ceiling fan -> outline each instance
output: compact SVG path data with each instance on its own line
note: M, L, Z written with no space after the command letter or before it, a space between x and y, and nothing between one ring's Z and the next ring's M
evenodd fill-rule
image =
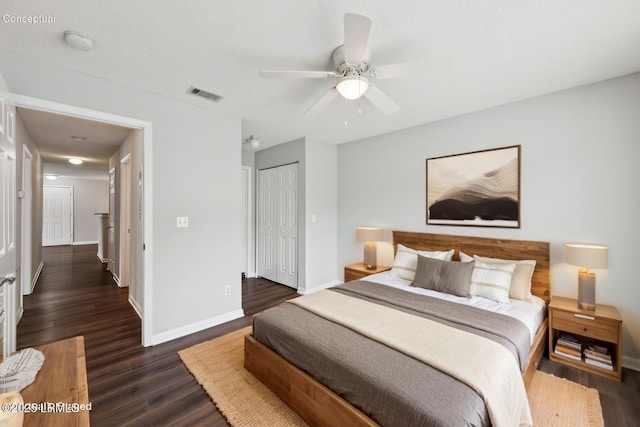
M332 54L332 59L336 67L336 71L260 71L259 76L265 78L298 78L337 79L336 85L327 92L306 111L306 115L312 115L320 111L339 95L349 100L357 99L362 96L385 114L392 114L399 110L399 106L369 80L397 78L412 72L414 67L408 63L386 65L373 68L371 62L372 51L367 45L372 21L366 16L348 13L344 17L344 44L335 49Z

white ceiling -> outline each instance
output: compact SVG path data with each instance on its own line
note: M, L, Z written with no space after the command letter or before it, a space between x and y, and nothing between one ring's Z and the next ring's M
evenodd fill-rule
M55 15L55 24L0 23L0 49L38 58L92 75L155 92L225 114L242 117L242 136L259 135L263 148L305 136L333 143L345 142L640 71L640 1L636 0L383 0L318 0L230 1L87 0L81 1L3 0L2 15ZM400 111L387 117L362 100L363 115L356 114L357 101L335 100L325 112L309 118L303 114L336 81L259 79L258 70L333 70L330 59L332 50L343 43L343 15L348 12L366 15L373 20L369 43L373 51L372 64L379 65L407 61L424 61L419 78L379 81L377 85L400 106ZM72 49L63 42L63 30L79 31L94 39L95 49L88 53ZM225 96L217 105L184 93L191 85Z
M103 123L47 112L22 108L18 108L18 113L24 122L28 132L38 147L44 166L44 172L68 177L72 176L79 177L105 179L108 175L108 162L111 157L131 132L129 128ZM68 161L71 157L81 158L84 162L81 166L71 165ZM86 138L83 142L72 140L74 136Z

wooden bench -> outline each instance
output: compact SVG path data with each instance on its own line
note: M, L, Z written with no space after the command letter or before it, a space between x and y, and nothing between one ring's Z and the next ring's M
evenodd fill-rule
M82 336L71 338L35 347L44 354L45 360L33 383L26 387L21 392L25 404L34 403L54 403L77 404L82 405L86 408L89 403L84 345L84 340ZM89 426L90 422L89 410L83 409L76 412L51 412L41 411L24 413L24 426L43 426L54 427Z

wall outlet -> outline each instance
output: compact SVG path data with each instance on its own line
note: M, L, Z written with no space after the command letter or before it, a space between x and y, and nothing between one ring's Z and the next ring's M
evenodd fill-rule
M177 217L177 228L188 228L189 226L189 218L187 217Z
M227 296L231 295L231 287L229 286L225 286L225 295Z

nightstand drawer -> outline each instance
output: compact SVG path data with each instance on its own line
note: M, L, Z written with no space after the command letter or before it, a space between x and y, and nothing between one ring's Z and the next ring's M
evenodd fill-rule
M580 335L587 336L591 338L598 339L613 343L618 343L618 323L616 322L597 318L588 314L576 313L571 313L558 310L553 310L553 328Z

